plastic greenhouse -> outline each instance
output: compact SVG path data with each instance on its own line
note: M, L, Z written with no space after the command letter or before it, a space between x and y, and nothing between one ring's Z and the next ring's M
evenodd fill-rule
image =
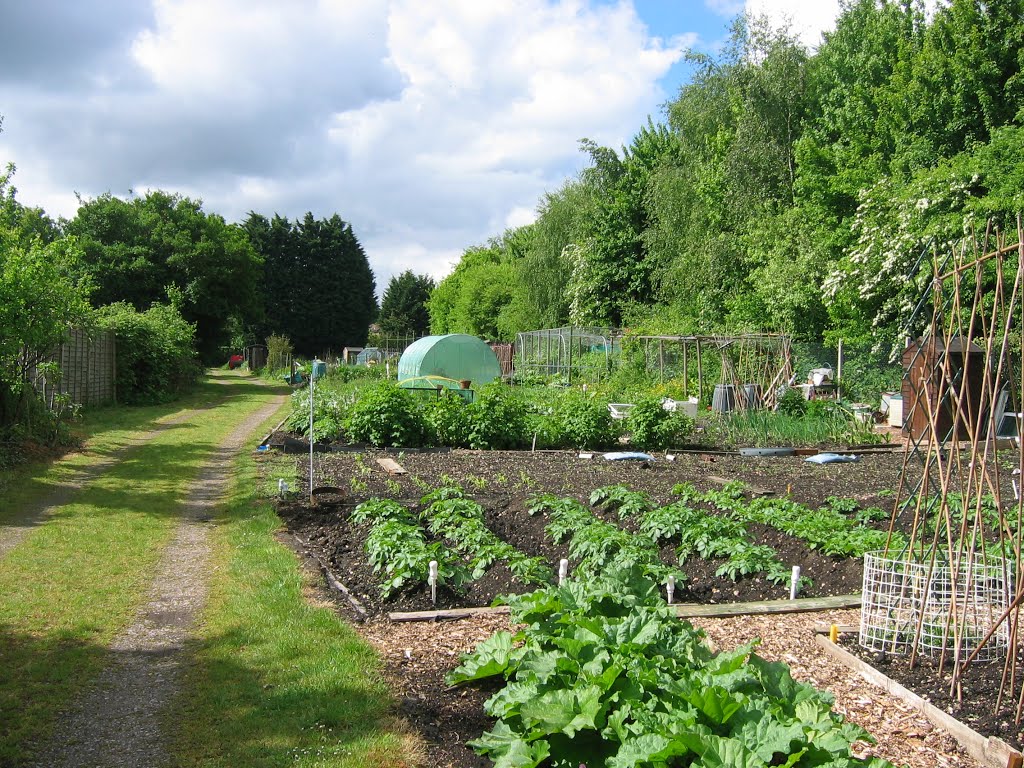
M379 363L383 361L384 357L380 349L376 347L367 347L359 352L356 358L356 365L366 366L372 363Z
M398 378L400 386L411 388L434 388L441 386L453 389L472 386L477 388L500 377L501 369L495 354L487 344L477 337L463 334L422 337L409 346L401 356L398 366Z

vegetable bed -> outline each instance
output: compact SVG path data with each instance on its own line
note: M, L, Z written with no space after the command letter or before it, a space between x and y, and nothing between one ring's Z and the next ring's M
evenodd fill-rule
M856 464L822 466L805 463L799 457L763 458L682 454L673 461L613 462L566 452L453 452L390 454L408 473L391 477L376 464L377 453L316 453L314 485L338 487L342 493L321 496L311 508L304 493L279 505L279 513L372 613L489 605L497 595L529 591L553 578L561 558L569 559L570 573L595 568L617 558L643 562L650 576L663 583L676 576L676 602L722 602L788 598L791 567L802 567L801 596L827 596L859 592L863 550L883 541L891 488L898 478L900 455L871 455ZM430 602L426 565L432 559L439 561L440 577L436 604ZM384 519L374 505L382 505L398 516ZM307 462L297 459L299 472L308 472Z
M529 507L546 498L636 537L670 521L674 505L702 508L717 495L719 504L708 516L723 520L741 518L752 547L771 546L784 564L799 563L812 582L803 595L853 593L860 589L861 558L823 554L824 537L812 545L793 534L811 537L800 511L827 508L856 525L878 530L886 523L871 520L871 506L888 510L901 465L900 454L866 456L860 463L817 467L798 458L751 458L682 454L672 462L612 462L565 453L455 452L390 454L409 474L390 476L376 464L377 453L318 453L315 457L315 486L334 486L344 493L322 496L311 508L304 489L278 507L284 520L365 604L372 615L362 629L383 651L399 700L399 710L425 738L430 765L486 766L492 763L465 746L496 726L482 706L501 687L492 680L453 689L444 681L462 655L498 630L513 628L505 616L481 617L470 621L395 625L385 618L389 610L430 609L429 589L421 583L395 585L384 599L381 574L375 574L366 553L371 514L362 523L352 517L359 505L384 503L422 531L423 545L447 548L470 576L476 568L468 547L474 539L499 560L517 551L521 570L554 572L559 558L570 556L571 535L556 543L551 535L551 510L528 514ZM914 717L862 685L839 669L829 687L845 687L847 695L837 711L857 713L857 721L882 738L877 751L862 744L859 755L879 754L909 765L971 765L947 739L910 724ZM680 582L677 601L720 602L788 596L788 585L774 585L765 575L716 575L728 559L691 557L682 566L688 579ZM438 606L485 605L498 593L531 591L536 584L517 583L507 563L497 562L457 589L452 585L438 589ZM802 665L814 642L787 629L823 618L783 616L764 621L780 634L766 639L773 658ZM674 539L659 550L659 563L674 566L682 541ZM500 545L476 527L457 529L466 520L481 520ZM925 735L925 742L905 741L907 727ZM750 490L770 492L764 498L783 503L764 506ZM717 648L728 651L745 640L731 637ZM900 723L887 733L891 713L899 711ZM300 455L295 465L302 476L309 465ZM849 624L854 612L844 612L833 620ZM722 482L728 480L744 481L744 492ZM645 513L636 506L646 500L652 509ZM571 558L573 569L582 564L583 556ZM730 627L746 619L723 620Z

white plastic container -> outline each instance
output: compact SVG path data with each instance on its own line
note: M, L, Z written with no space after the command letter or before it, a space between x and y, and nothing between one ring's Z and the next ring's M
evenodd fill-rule
M896 394L889 397L888 422L890 426L898 428L903 428L903 402L901 394Z

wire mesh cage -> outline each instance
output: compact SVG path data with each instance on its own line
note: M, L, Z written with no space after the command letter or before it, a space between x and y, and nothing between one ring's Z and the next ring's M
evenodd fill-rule
M539 378L562 377L565 382L576 381L595 383L607 378L621 343L612 328L568 326L557 328L522 332L517 335L514 347L514 366L516 375L521 378L535 377Z
M959 565L943 564L930 557L876 553L865 554L862 606L859 642L865 648L894 655L908 655L915 650L929 656L947 653L959 658L974 654L979 661L992 661L1005 657L1009 642L1008 624L1003 620L1013 592L1011 566L1003 560L963 558Z

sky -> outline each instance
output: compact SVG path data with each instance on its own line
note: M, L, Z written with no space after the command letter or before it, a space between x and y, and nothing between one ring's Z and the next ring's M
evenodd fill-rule
M0 0L0 166L13 161L18 200L56 217L73 218L79 202L107 193L126 199L155 188L201 200L205 211L239 223L251 212L295 218L338 216L351 223L370 260L380 294L391 277L407 269L439 279L449 273L465 249L533 220L544 192L554 191L586 165L580 138L619 149L672 98L690 75L685 51L715 53L727 36L730 21L745 10L788 22L812 48L835 20L839 0L290 0Z

